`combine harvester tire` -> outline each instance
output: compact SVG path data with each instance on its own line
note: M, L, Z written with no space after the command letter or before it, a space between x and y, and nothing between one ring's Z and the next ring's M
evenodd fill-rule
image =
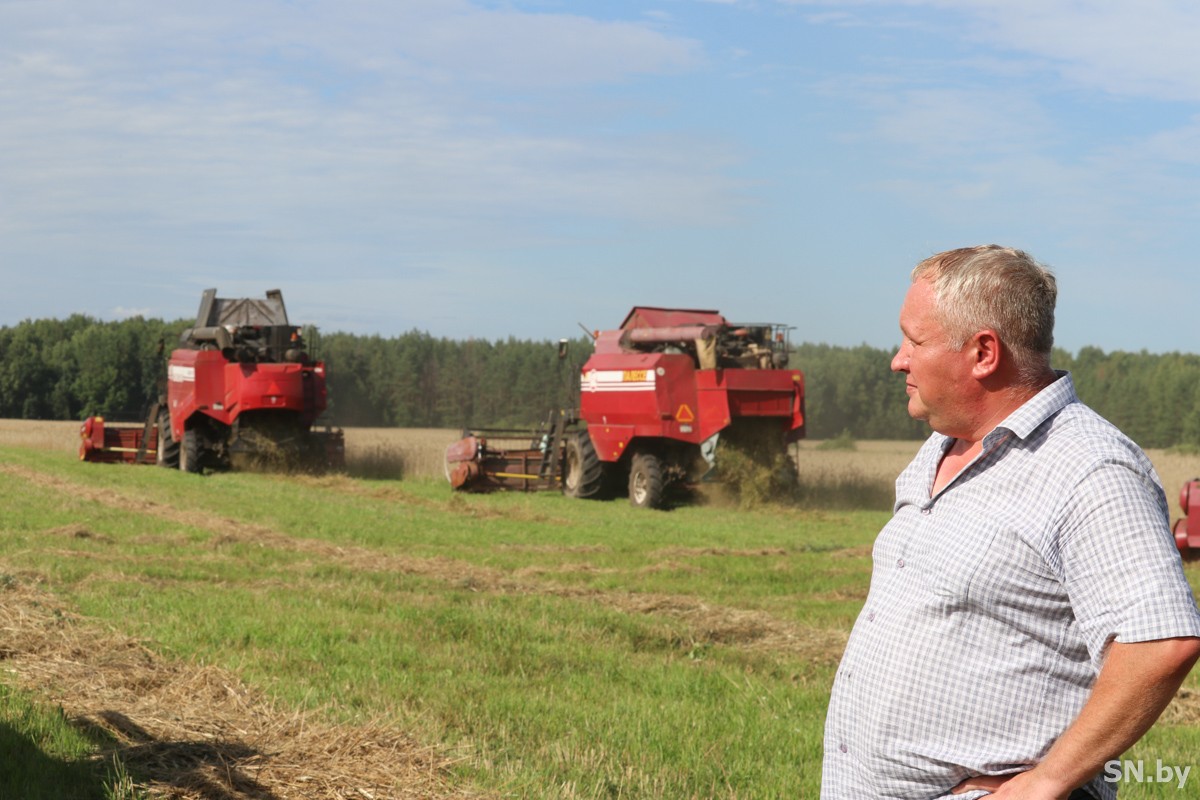
M590 498L599 495L604 485L605 475L603 465L595 451L594 445L585 431L578 431L568 436L565 443L565 465L563 487L563 493L572 498Z
M201 451L198 433L195 428L187 428L184 433L179 452L178 466L181 471L189 473L200 473L202 469L201 460Z
M664 495L664 480L662 463L654 453L642 452L634 455L631 462L628 488L630 503L636 507L656 509L663 507Z
M178 468L180 455L180 444L174 441L171 430L169 414L164 408L159 414L157 420L157 427L159 439L159 446L157 454L157 465L168 468Z

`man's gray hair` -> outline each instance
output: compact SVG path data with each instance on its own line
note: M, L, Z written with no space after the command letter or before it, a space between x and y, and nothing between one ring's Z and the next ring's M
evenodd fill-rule
M934 291L936 311L954 349L959 349L977 332L987 329L994 330L1011 355L1021 381L1033 383L1043 377L1050 366L1057 287L1054 275L1023 251L996 245L983 245L946 251L925 259L913 269L911 280L928 279Z

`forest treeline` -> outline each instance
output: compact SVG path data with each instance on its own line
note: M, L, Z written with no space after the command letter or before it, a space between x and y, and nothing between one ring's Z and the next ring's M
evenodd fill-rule
M451 340L415 330L392 338L341 333L310 335L310 349L329 369L330 422L347 427L410 427L529 426L540 421L551 408L572 405L576 371L591 351L586 337L571 341L566 358L560 360L556 342L521 340ZM157 395L167 356L190 321L133 318L111 323L75 314L64 320L32 320L0 328L0 418L79 420L93 414L129 420L142 418ZM1106 352L1089 346L1076 354L1055 350L1054 367L1073 371L1080 397L1146 447L1200 445L1200 355ZM802 343L793 349L791 365L805 372L809 438L823 439L846 434L858 439L918 439L927 435L927 427L907 417L904 382L889 369L892 352L864 345L852 347Z

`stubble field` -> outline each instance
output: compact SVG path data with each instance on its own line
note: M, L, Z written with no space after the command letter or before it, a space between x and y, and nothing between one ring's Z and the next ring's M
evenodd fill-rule
M317 477L243 474L192 476L168 470L77 462L77 424L0 421L0 657L0 748L18 755L0 796L260 800L291 798L816 798L824 708L834 668L870 579L870 542L885 520L891 482L918 444L862 441L851 452L804 441L798 451L802 482L812 487L801 504L741 510L712 500L662 513L638 512L623 501L580 502L554 495L454 496L442 479L442 451L457 431L347 430L348 475ZM1200 751L1200 685L1193 676L1156 730L1128 757L1189 766ZM1200 458L1151 452L1173 502L1181 482L1200 472ZM1121 789L1125 798L1179 797L1173 787L1133 783Z
M920 443L909 441L858 441L852 450L825 449L820 441L802 441L796 446L795 455L802 484L825 487L827 497L840 486L853 503L855 487L861 488L868 507L879 508L879 492L889 493L893 479L912 457ZM357 477L387 479L444 479L444 449L461 435L457 429L347 428L345 432L348 474ZM78 452L77 423L56 421L0 420L0 446L10 445L70 453ZM1147 452L1161 478L1173 515L1178 515L1177 492L1185 481L1200 476L1200 453L1183 453L1151 448Z

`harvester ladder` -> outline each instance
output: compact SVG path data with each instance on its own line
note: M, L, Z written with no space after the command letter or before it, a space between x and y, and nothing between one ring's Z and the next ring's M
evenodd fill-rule
M143 463L145 459L148 443L157 423L160 409L160 402L156 401L151 407L143 428L143 432L134 463ZM157 462L157 444L155 459Z
M561 409L554 409L550 413L544 429L543 439L545 446L539 471L539 477L547 482L550 486L554 486L559 476L559 470L566 422L566 418Z

